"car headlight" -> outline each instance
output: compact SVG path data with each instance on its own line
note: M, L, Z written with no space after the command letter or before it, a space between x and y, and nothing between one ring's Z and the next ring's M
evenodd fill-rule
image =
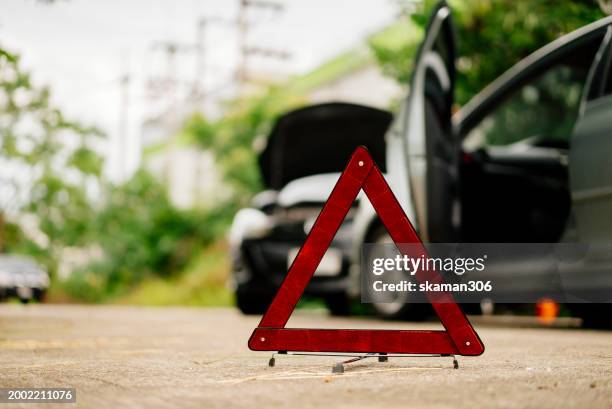
M45 272L41 274L40 280L41 286L42 288L46 288L49 287L50 281L48 273Z
M49 284L49 279L48 275L46 271L40 270L34 270L24 274L27 285L32 288L37 288L41 289L43 288L47 288Z
M314 217L310 217L305 220L303 226L304 232L307 236L309 234L313 226L317 219L317 216L312 216Z
M15 273L13 274L12 275L12 280L13 284L15 287L19 287L26 286L26 278L20 273Z
M10 273L9 273L5 271L0 271L0 287L5 288L9 288L13 286L13 281Z
M256 209L250 208L245 208L237 212L229 232L229 241L232 246L237 246L246 238L259 238L268 234L272 227L272 222L266 214Z

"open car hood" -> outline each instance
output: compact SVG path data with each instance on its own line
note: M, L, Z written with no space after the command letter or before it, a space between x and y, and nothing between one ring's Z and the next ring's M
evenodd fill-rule
M338 172L342 171L355 148L362 145L366 146L379 167L384 171L385 161L385 147L384 136L393 116L389 112L366 106L346 103L328 103L310 106L292 111L280 117L276 122L268 138L266 147L259 156L259 164L266 188L279 190L289 182L298 178L317 174Z

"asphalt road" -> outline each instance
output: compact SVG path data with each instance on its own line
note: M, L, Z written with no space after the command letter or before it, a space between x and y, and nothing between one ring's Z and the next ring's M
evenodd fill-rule
M92 408L275 408L466 408L612 408L612 333L570 329L500 327L482 323L475 325L486 346L484 356L473 358L459 358L460 368L454 371L449 358L391 358L388 363L379 363L373 359L350 365L344 375L331 375L330 368L339 358L324 357L280 356L274 369L267 366L269 354L250 352L245 344L259 318L243 316L231 309L154 308L21 305L0 305L0 387L74 387L77 391L77 407ZM320 313L302 312L291 318L290 326L342 328L436 328L435 324L386 323L370 319L347 319L329 318ZM76 407L72 404L44 404L45 408ZM22 404L26 408L34 408L36 404ZM12 406L0 403L0 409Z

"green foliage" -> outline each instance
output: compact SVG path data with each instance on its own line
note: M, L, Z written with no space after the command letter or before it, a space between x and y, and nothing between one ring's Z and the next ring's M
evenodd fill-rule
M142 170L123 185L113 186L102 179L102 159L93 148L102 136L100 132L70 120L49 103L49 89L33 86L30 74L21 70L19 57L0 48L0 163L6 170L0 176L0 249L34 255L49 267L55 266L63 248L70 246L88 250L97 255L76 270L62 287L73 297L93 301L102 301L114 296L125 296L126 289L136 288L135 297L161 305L177 303L185 297L195 304L205 304L211 299L227 301L228 293L221 290L226 267L225 249L203 255L202 251L223 234L236 210L246 205L252 194L262 189L254 145L267 134L278 115L305 103L303 94L316 85L362 64L367 58L365 54L344 54L312 73L283 88L271 88L259 96L237 100L221 119L213 121L196 114L186 123L183 133L187 140L212 151L231 194L226 202L206 211L186 211L175 208L170 202L165 187ZM571 0L560 3L549 0L522 2L507 0L451 0L458 33L459 53L456 99L461 105L518 60L555 38L601 17L602 13L594 2ZM385 72L404 84L408 82L415 54L423 35L423 28L434 1L427 0L422 10L369 40L374 56ZM19 227L18 220L9 219L16 214L34 216L42 240L32 240ZM95 198L87 193L93 191L99 192ZM177 274L184 270L189 272L183 276ZM174 294L172 289L183 288Z
M4 225L4 237L5 243L4 250L8 253L17 253L28 254L36 258L37 260L45 265L54 265L53 261L48 252L25 235L22 230L17 224L9 222Z
M184 269L195 254L219 236L229 222L233 209L225 206L205 212L179 210L170 203L165 188L147 172L139 171L125 184L118 186L108 186L104 205L93 218L91 228L97 234L92 239L91 245L99 249L101 253L99 258L73 272L65 287L71 296L92 301L98 301L117 295L146 278L154 277L171 278Z
M18 239L0 225L0 252L5 247L15 252L34 253L40 257L44 253L47 260L53 259L53 252L62 246L84 244L88 237L87 220L91 218L92 211L85 187L98 184L101 172L102 158L91 148L103 135L94 128L85 127L64 117L61 111L52 106L49 101L50 93L47 88L34 86L30 74L21 69L19 56L0 48L0 159L3 169L0 179L3 188L0 197L0 216L4 219L17 215L31 214L38 222L37 229L50 243L43 248L24 238ZM6 226L17 226L17 220L7 220Z
M101 132L64 118L61 111L49 105L49 89L34 87L29 74L20 69L18 57L0 49L0 163L10 171L2 173L2 191L0 197L0 243L5 243L6 251L33 255L53 272L62 259L63 251L70 246L82 256L81 264L60 287L74 298L91 301L101 301L121 293L148 277L172 278L190 263L193 257L225 231L236 208L227 204L206 212L179 210L170 203L165 187L143 170L118 187L105 182L102 177L103 159L91 147L100 141ZM193 122L194 132L204 141L213 142L216 130L211 125L202 120ZM27 215L35 221L36 243L21 230L20 218ZM92 190L96 192L95 196L87 193Z
M409 82L411 72L413 68L414 60L418 47L423 37L423 32L421 18L422 14L413 14L410 19L402 18L396 24L406 29L395 35L394 41L381 41L380 36L373 36L369 41L370 47L378 63L385 74L394 78L399 82L405 84Z
M572 61L568 64L561 64L556 66L530 83L530 85L523 88L509 97L480 124L474 132L474 135L485 140L488 145L504 145L520 141L527 136L542 137L549 141L563 141L567 144L578 114L580 99L584 82L588 72L588 65L582 67Z
M450 0L450 4L456 26L459 50L456 102L462 105L483 88L515 63L537 49L562 35L603 17L603 13L595 1L570 0L562 2L549 0L527 1L499 0ZM403 45L392 48L371 44L375 55L385 71L402 83L407 83L412 69L412 61L422 37L415 36L407 39ZM430 11L438 1L426 0L420 12L412 15L411 21L405 23L419 26L423 31Z
M580 27L605 16L596 2L572 0L560 2L549 0L543 0L526 2L506 0L466 0L450 2L454 12L456 9L459 43L459 71L456 100L461 105L516 62L553 40Z
M231 196L227 202L236 209L246 205L253 194L261 190L262 185L254 146L260 137L264 137L269 131L276 118L286 111L303 103L303 99L298 93L288 89L271 88L261 96L236 101L233 109L216 122L211 123L200 114L196 114L187 121L184 130L197 145L210 150L214 153L217 164L223 175L224 182L231 188Z
M181 275L170 279L162 279L155 276L145 280L124 296L119 298L116 302L129 304L163 306L176 305L211 306L228 306L232 304L232 296L226 285L227 273L229 267L228 247L220 242L204 249L201 253L197 253Z
M302 76L295 78L289 85L296 93L307 92L320 86L331 82L368 64L371 59L368 53L360 50L351 50L341 54L326 62L312 71Z

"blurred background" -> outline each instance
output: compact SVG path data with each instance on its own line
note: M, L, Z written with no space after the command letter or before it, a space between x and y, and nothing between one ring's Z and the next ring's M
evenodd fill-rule
M422 36L431 1L348 0L218 0L180 1L4 0L0 6L0 249L5 265L19 264L34 272L48 272L49 282L43 277L29 290L2 293L5 298L70 302L221 306L234 304L228 281L231 268L228 233L233 217L264 187L256 156L277 118L288 111L313 104L335 101L355 103L395 112L406 94L411 65ZM457 26L459 51L456 97L458 108L517 61L561 35L605 16L606 4L595 1L568 1L454 0L450 1ZM0 286L16 280L5 271Z

